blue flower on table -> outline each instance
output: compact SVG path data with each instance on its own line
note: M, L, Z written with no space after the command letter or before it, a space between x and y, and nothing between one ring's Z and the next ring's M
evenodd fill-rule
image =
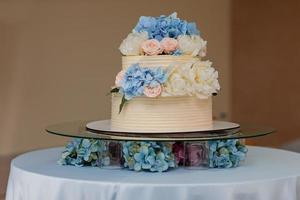
M73 140L67 144L65 150L62 154L62 158L65 158L76 153L76 149L78 149L80 144L81 144L81 139L76 138L76 139Z
M166 171L169 167L168 163L164 160L161 160L159 159L155 161L155 165L153 165L150 169L150 171L155 172L161 172Z
M246 146L236 139L232 139L228 140L220 140L210 141L208 142L209 148L209 167L214 168L226 168L235 167L239 166L240 162L244 160L247 152L247 150Z
M134 171L141 171L142 167L142 163L135 163L134 166L133 170L134 168Z
M236 147L238 140L234 139L229 139L231 140L227 140L223 143L226 143L223 145L229 146Z
M137 152L139 153L135 153L134 156L135 161L139 163L144 162L145 154L141 152Z
M237 167L239 165L240 161L244 160L245 159L243 155L243 157L241 157L238 155L236 155L232 154L231 156L230 154L230 159L232 162L232 167Z
M225 146L227 141L220 140L219 142L218 140L217 147L220 148L221 148Z
M81 146L83 147L81 148L89 148L91 144L90 140L88 139L83 139L82 142Z
M228 168L232 167L232 163L230 159L229 155L227 155L221 154L220 156L216 156L215 161L217 163L215 163L218 168Z
M154 154L146 156L145 160L147 164L149 164L151 166L155 164L155 155Z
M217 150L218 143L214 141L209 141L209 148L210 152L213 152Z
M109 165L110 161L110 158L108 154L106 142L100 140L88 139L73 139L73 140L69 142L66 146L65 150L62 154L62 158L57 162L62 165L72 165L80 167L85 166L100 166L98 167Z
M137 171L148 170L154 172L162 172L172 168L176 167L175 162L175 158L172 152L172 147L169 143L147 142L123 142L123 156L125 161L124 163L124 167L128 167L129 169Z
M81 146L78 150L78 158L82 158L85 161L89 161L91 153L90 146L91 146L91 142L87 139L83 139L82 142Z
M80 157L75 158L77 159L73 159L73 162L75 163L71 163L78 167L80 167L84 166L84 160Z
M238 145L238 148L237 146L238 151L243 152L245 155L247 153L248 149L247 150L246 146L242 145Z

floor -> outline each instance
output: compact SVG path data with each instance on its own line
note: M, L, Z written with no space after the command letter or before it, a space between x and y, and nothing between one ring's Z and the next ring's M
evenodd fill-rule
M5 195L7 180L8 180L9 170L10 162L12 158L12 156L8 157L0 157L0 188L0 200L4 200L5 199Z

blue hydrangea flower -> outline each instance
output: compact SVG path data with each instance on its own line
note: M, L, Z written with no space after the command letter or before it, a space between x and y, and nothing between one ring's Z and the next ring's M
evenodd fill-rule
M126 100L130 100L134 97L143 95L144 89L147 86L154 87L159 85L162 84L167 81L167 72L160 67L150 68L145 67L141 67L137 64L134 64L128 68L124 75L124 77L121 83L121 85L120 92L124 94Z
M175 157L172 151L172 143L146 142L123 142L123 149L124 167L136 171L140 171L145 170L153 172L162 172L172 168L176 167Z
M187 33L185 34L190 35L199 35L200 33L200 32L197 28L197 27L196 23L192 22L193 23L188 23L187 26Z
M236 139L233 139L229 140L220 140L210 141L208 142L209 148L209 167L212 168L228 168L235 167L239 166L240 162L244 160L246 156L247 150L246 146Z
M177 18L177 13L174 13L169 16L162 15L158 17L153 17L141 16L137 24L134 29L135 31L140 32L146 31L148 34L149 39L156 39L160 41L164 38L166 37L175 38L175 39L180 35L199 35L200 33L198 29L197 28L195 23L188 23L187 21Z
M225 155L221 154L220 156L216 156L215 159L215 165L219 167L217 168L228 168L232 167L232 161L230 159L229 155Z
M106 166L110 164L110 160L109 153L107 147L107 142L99 140L89 139L80 139L76 138L78 139L74 139L67 144L65 149L62 153L62 158L57 162L62 165L71 165L79 167L86 166L96 166L100 167L102 166Z
M180 49L176 49L176 50L170 53L170 55L177 56L179 56L183 54L181 50Z

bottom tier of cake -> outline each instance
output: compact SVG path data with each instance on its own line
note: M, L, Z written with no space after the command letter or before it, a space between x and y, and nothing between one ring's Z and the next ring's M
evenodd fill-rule
M187 131L185 132L193 131L206 130L212 128L212 98L202 99L188 96L172 97L160 97L156 98L140 97L136 97L126 103L120 113L119 110L122 98L120 94L114 94L112 97L112 104L111 125L113 129L118 130L134 132L178 132Z

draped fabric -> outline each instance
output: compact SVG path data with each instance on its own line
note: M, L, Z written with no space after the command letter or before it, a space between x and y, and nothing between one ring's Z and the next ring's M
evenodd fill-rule
M36 151L24 154L14 159L11 164L11 169L7 191L6 200L39 200L43 199L52 200L75 200L79 199L98 200L198 200L284 200L293 200L300 199L300 186L299 182L300 170L300 154L276 149L257 147L249 147L249 153L246 161L241 167L230 169L212 169L200 170L180 168L163 173L134 172L123 169L104 169L89 167L58 166L57 161L63 148L55 148Z

